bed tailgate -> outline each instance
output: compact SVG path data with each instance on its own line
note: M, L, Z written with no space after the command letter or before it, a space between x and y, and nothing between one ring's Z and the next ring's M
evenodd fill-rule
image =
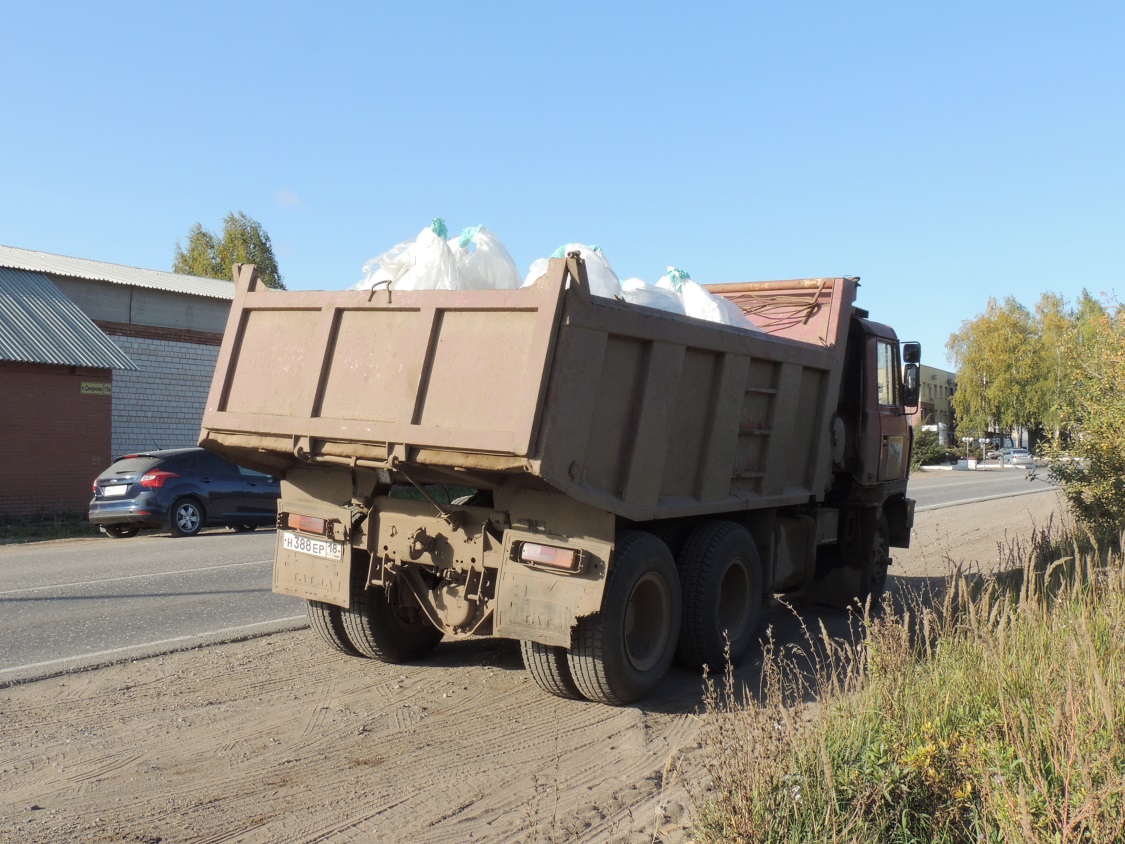
M519 290L398 292L381 288L369 291L276 291L259 284L254 266L240 266L236 275L236 292L203 419L202 443L238 451L253 449L298 458L321 454L379 460L420 449L526 458L534 444L565 282L565 263L559 260L539 283Z

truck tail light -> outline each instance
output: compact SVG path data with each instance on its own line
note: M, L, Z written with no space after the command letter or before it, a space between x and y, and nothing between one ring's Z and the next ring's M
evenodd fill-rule
M326 535L326 520L319 518L291 513L287 515L287 526L292 529L311 534L322 536Z
M519 561L532 566L541 567L572 573L579 573L584 566L585 556L584 551L527 542L521 542L518 548L517 557Z
M180 477L178 474L162 470L152 470L141 477L141 486L148 488L161 488L167 480Z

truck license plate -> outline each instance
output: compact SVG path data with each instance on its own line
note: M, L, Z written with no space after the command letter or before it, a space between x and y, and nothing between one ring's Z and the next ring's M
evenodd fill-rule
M331 560L341 560L343 555L343 544L324 539L310 537L290 532L282 532L282 546L287 550Z

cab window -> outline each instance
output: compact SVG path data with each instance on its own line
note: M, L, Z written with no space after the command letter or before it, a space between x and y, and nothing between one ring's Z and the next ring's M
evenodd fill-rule
M900 403L899 396L899 383L896 345L888 341L881 340L877 341L877 378L878 402L880 406L896 406Z

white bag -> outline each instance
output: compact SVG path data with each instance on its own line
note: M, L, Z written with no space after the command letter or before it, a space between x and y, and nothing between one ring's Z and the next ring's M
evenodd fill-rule
M622 291L620 281L599 247L576 243L568 243L555 251L551 257L556 258L563 258L572 251L577 251L586 263L587 277L592 295L608 298L622 298ZM533 283L546 273L548 259L542 257L533 262L522 286L527 286Z
M675 267L668 266L666 275L657 282L657 287L675 292L681 297L686 315L713 322L753 330L760 330L736 304L720 296L716 296L691 279L688 273Z
M389 250L368 260L363 266L362 270L364 277L351 289L362 290L370 289L380 285L387 286L395 280L397 275L387 266L397 268L404 255L408 255L414 241L408 241L397 244Z
M363 268L365 278L354 286L355 289L368 289L380 283L389 282L389 286L396 290L463 289L460 271L452 251L445 240L447 230L443 220L435 218L431 226L421 231L413 240L400 243L366 263Z
M685 314L684 304L680 296L673 291L668 289L651 285L639 278L629 278L620 283L624 297L627 302L634 304L679 314Z
M479 225L464 229L457 240L450 240L449 244L459 269L463 289L519 289L522 280L514 261L498 237L488 229Z
M453 253L445 239L445 225L439 220L435 220L435 225L420 232L415 241L412 251L413 265L392 283L392 289L405 291L426 290L448 290L463 289L460 270L454 257Z

